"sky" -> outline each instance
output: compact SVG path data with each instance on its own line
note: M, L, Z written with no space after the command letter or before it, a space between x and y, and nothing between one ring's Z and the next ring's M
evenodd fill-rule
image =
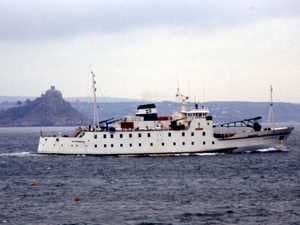
M66 97L91 96L91 69L96 73L98 96L122 97L147 100L174 100L177 86L194 101L269 101L269 85L274 85L274 96L276 101L300 102L300 0L294 0L156 0L0 0L0 96L37 96L54 84Z

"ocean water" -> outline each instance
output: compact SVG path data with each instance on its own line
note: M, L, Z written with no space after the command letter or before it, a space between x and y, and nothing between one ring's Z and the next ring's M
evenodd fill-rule
M162 225L171 224L240 224L244 225L263 224L274 225L281 224L300 225L300 129L298 125L295 131L288 141L286 151L280 152L275 152L271 149L264 149L257 153L231 154L205 154L197 156L153 157L103 157L81 156L46 156L36 154L40 128L0 128L0 224L28 225L35 224L63 225L130 224L143 225L158 224ZM52 127L52 131L65 129Z

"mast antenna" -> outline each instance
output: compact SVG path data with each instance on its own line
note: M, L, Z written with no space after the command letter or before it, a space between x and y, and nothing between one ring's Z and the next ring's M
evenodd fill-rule
M270 87L270 105L268 119L268 123L272 126L273 126L275 121L274 120L274 116L273 105L274 107L273 92L274 90L272 84Z
M93 125L96 127L98 124L98 119L97 104L97 99L96 90L97 92L96 85L95 74L92 70L91 72L92 78L92 82L93 98Z

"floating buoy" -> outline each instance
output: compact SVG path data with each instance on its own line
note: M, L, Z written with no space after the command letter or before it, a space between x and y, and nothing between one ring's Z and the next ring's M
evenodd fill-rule
M31 184L32 187L34 187L38 186L38 184L36 180L33 180Z
M80 198L79 197L75 197L74 200L74 202L79 203L80 202Z

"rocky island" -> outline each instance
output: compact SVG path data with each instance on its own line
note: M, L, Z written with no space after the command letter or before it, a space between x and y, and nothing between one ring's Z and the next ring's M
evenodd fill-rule
M87 120L84 116L71 106L71 104L63 99L63 95L60 91L55 89L55 86L50 86L52 87L39 97L34 100L27 100L23 102L17 102L17 106L0 112L0 126L65 126L69 126L82 125L87 123Z

